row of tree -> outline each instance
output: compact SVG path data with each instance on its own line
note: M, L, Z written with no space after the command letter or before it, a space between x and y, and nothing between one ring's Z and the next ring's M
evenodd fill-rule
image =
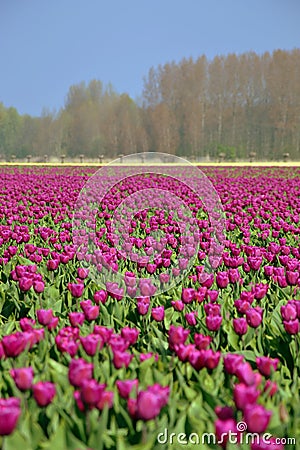
M126 94L119 94L110 86L103 86L102 81L96 80L71 86L65 100L65 106L56 114L46 110L38 117L20 116L15 108L5 108L0 102L0 154L8 159L13 155L22 159L28 154L37 157L66 155L73 158L83 154L90 158L97 158L99 154L111 158L124 154L146 151L157 151L197 158L209 157L215 159L222 151L228 159L244 159L255 152L258 159L279 160L288 151L292 159L300 159L300 48L289 51L277 50L271 54L267 52L261 55L251 52L216 57L210 61L203 55L197 59L184 59L177 63L173 62L150 69L144 80L144 88L140 100L134 101Z

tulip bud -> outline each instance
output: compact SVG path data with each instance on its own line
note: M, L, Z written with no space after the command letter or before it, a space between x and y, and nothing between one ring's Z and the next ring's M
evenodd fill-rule
M50 323L53 317L53 310L51 309L46 310L44 309L40 309L36 311L37 315L38 322L42 325L46 326L47 325Z
M276 358L272 359L268 357L263 356L261 357L257 357L256 360L257 367L260 373L266 377L268 377L271 375L271 371L276 371L279 361L280 360Z
M85 317L84 313L78 312L72 312L70 313L69 314L69 319L72 326L72 327L76 327L80 326L84 323Z
M19 417L21 413L20 402L20 398L11 397L4 399L0 398L0 436L6 436L11 434L14 430L17 424Z
M56 389L54 384L46 381L44 382L41 381L32 386L33 392L33 396L36 402L40 407L44 407L50 404L56 394Z
M263 433L267 428L270 421L272 415L272 411L267 410L261 405L256 404L252 405L247 405L244 410L244 418L247 425L247 431L254 433Z
M247 322L245 318L236 318L234 319L233 320L233 326L234 330L237 334L241 336L247 333L248 327L248 326Z
M101 396L103 393L105 389L106 385L104 384L99 384L96 380L92 379L88 379L90 380L83 380L81 387L81 399L83 403L88 405L91 406L96 406L96 405L100 400Z
M123 352L119 351L115 350L117 351L114 351L113 362L114 366L116 369L120 369L122 367L128 367L130 363L133 358L133 355L128 353L124 351Z
M15 382L16 386L22 391L24 391L31 388L34 374L33 367L27 368L11 369L10 373Z
M128 399L130 394L133 390L137 391L138 385L138 379L134 379L132 380L125 380L123 381L119 380L118 379L116 383L118 391L121 397L125 399Z
M156 321L159 322L163 321L165 313L164 308L163 306L159 306L161 307L156 307L152 308L151 313L152 318Z
M93 364L86 362L84 359L80 358L78 359L74 359L70 362L68 376L70 384L74 386L75 387L81 387L82 384L84 380L87 380L92 378L93 368Z
M261 391L257 390L256 385L248 386L245 383L235 384L233 393L234 395L234 399L236 407L241 410L244 410L245 407L250 404L254 404L259 396Z

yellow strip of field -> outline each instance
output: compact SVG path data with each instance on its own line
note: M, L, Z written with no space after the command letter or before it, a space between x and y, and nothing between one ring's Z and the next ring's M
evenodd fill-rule
M220 163L214 162L190 162L192 165L201 167L202 166L209 167L207 166L216 167L300 167L300 161L281 162L269 161L264 162L224 162ZM92 162L88 163L68 162L63 163L55 162L51 163L35 162L26 163L28 162L0 162L0 166L13 166L17 167L20 166L31 167L35 166L46 167L98 167L106 166L112 163L101 163L103 164ZM175 163L151 163L144 164L140 163L115 163L111 165L118 166L143 166L141 165L150 166L185 166L185 164Z

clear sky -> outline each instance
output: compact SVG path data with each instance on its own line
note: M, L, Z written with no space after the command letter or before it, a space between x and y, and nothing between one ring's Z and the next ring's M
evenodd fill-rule
M210 59L217 55L233 52L240 53L251 50L261 53L279 48L289 50L300 47L300 0L0 0L0 101L6 106L15 106L21 114L40 115L43 107L56 111L63 106L69 87L73 84L97 78L105 84L111 82L118 93L126 92L134 99L141 95L144 77L152 66L172 61L179 61L184 57L197 57L204 54Z

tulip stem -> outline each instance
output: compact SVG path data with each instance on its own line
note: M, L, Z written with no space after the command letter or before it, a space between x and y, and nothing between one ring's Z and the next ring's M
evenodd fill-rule
M86 432L87 440L88 440L90 435L91 429L90 416L89 411L86 411Z
M142 432L142 443L144 446L147 442L147 427L145 423L143 423Z
M4 437L1 437L0 435L0 450L4 450Z
M299 336L295 335L295 341L296 357L296 359L297 357L296 362L298 358L299 360L299 346L298 337ZM296 363L296 368L300 367L298 366L300 365Z

